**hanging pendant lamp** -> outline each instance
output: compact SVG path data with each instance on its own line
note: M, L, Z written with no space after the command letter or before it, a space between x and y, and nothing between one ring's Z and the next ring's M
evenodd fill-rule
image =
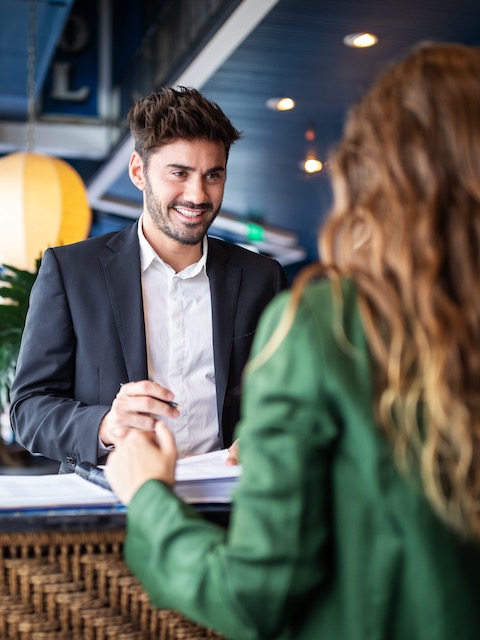
M16 152L0 159L0 191L2 206L0 210L0 262L22 269L34 270L36 261L48 247L67 244L86 238L89 232L91 221L91 213L84 184L76 171L66 162L60 159L32 152Z
M84 239L88 236L91 223L91 214L86 189L79 175L73 167L63 160L34 152L35 94L35 58L36 0L30 0L29 19L29 34L27 91L28 99L27 151L10 154L0 159L0 200L2 204L0 211L0 263L11 265L21 269L34 270L36 261L48 247L70 243Z

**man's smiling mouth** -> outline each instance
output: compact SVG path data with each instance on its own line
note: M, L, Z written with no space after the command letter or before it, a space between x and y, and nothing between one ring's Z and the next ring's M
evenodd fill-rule
M177 212L186 217L191 218L195 218L202 215L205 211L205 209L198 210L194 210L181 207L177 206L176 206L174 207L173 207Z

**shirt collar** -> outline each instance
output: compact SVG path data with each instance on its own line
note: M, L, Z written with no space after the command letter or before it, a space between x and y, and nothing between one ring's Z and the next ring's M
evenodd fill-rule
M138 221L138 230L137 228L139 242L141 267L142 274L146 271L154 261L156 261L163 265L166 265L171 271L171 267L161 259L145 237L143 232L142 223L144 214L142 213ZM188 266L180 273L190 276L194 276L202 270L206 270L206 266L208 250L208 240L206 234L203 239L202 250L202 255L199 261Z

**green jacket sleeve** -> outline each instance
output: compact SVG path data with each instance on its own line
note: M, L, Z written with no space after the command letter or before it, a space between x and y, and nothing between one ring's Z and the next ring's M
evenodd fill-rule
M235 494L230 528L227 532L199 517L193 509L179 501L167 487L156 481L147 482L136 494L129 507L126 560L143 583L156 606L176 608L192 619L216 629L228 637L242 639L295 637L291 630L299 620L305 619L328 574L327 549L329 538L328 501L328 464L330 449L336 437L336 429L325 406L322 390L323 363L318 321L303 303L296 316L294 326L269 360L246 375L242 423L239 428L243 474ZM260 351L276 327L288 300L288 294L281 294L270 306L259 325L253 353Z

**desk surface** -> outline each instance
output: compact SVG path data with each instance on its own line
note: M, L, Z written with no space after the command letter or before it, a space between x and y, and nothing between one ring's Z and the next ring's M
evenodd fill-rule
M43 531L70 532L84 530L103 530L124 529L126 519L126 509L123 505L113 507L62 508L50 509L24 509L16 511L0 511L0 533ZM205 518L223 526L227 526L230 514L230 504L200 504L202 505L191 505L200 512Z

